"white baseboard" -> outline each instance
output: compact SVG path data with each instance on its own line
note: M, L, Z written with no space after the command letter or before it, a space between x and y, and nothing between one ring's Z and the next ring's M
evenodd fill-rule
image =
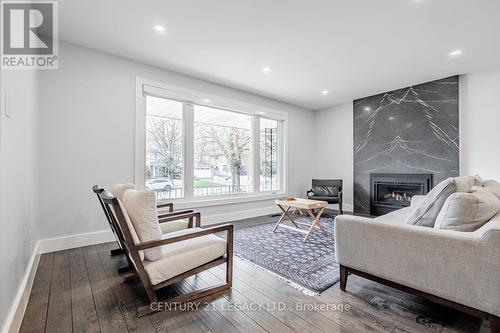
M351 204L343 204L343 210L349 212L353 212L353 205Z
M242 211L235 211L221 214L202 216L202 225L210 225L214 224L230 222L238 220L267 215L274 214L280 212L280 211L276 205L269 206L255 209L244 210Z
M29 299L40 257L39 250L39 242L37 242L34 249L26 270L25 274L18 289L16 296L1 331L3 333L16 333L19 331L24 315Z
M20 328L29 299L41 254L56 251L113 241L115 240L113 232L107 231L101 231L55 238L39 240L36 244L29 262L24 276L5 322L1 329L1 333L17 333Z
M69 249L79 247L97 244L114 241L115 239L113 234L111 230L104 230L95 232L72 235L46 239L40 240L39 251L40 254L45 253Z

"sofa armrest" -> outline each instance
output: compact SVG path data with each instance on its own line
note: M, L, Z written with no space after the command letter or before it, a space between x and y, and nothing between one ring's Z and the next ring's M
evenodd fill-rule
M336 256L339 264L459 303L500 316L500 283L498 279L500 275L500 235L499 224L495 222L494 228L485 228L472 233L437 229L404 224L398 225L378 222L370 218L342 215L335 218Z

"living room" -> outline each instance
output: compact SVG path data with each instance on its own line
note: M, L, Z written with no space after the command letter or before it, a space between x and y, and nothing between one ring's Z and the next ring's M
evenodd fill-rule
M0 82L0 208L3 230L0 243L6 256L1 257L0 318L2 332L144 331L156 332L500 332L500 284L496 277L500 269L500 173L497 169L500 113L496 95L500 89L499 3L495 1L436 0L340 1L151 1L41 1L2 1L2 64Z

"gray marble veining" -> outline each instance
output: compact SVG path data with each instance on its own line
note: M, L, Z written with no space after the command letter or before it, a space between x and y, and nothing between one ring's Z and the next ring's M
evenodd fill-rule
M370 173L433 173L434 185L447 177L459 175L459 142L458 75L447 78L361 99L354 101L354 212L368 214L370 205L369 200L370 192L369 177Z

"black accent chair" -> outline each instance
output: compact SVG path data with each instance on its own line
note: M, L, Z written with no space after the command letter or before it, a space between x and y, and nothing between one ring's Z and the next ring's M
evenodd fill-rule
M330 179L332 180L324 179L312 179L312 186L311 190L307 191L307 198L313 200L319 200L328 202L330 204L339 204L339 213L343 215L342 202L342 179Z

